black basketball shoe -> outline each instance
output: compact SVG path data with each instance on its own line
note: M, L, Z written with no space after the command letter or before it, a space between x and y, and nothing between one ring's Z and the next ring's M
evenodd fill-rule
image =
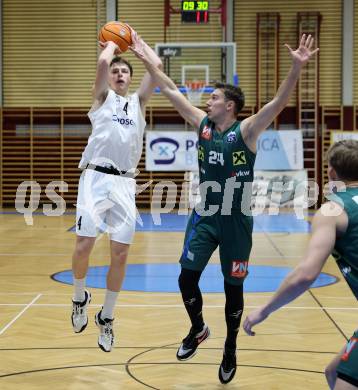
M236 355L235 351L230 351L226 350L223 355L223 359L219 368L219 374L218 372L220 382L223 384L227 384L228 383L234 378L236 371L237 366L236 365Z
M208 339L210 335L210 331L207 325L204 324L203 329L199 332L191 328L189 334L183 339L182 343L179 348L176 355L177 359L181 361L188 360L194 356L199 345L207 339Z

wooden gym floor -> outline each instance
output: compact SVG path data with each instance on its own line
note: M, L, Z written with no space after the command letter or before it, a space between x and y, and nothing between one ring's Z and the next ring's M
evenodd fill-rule
M287 307L275 313L263 324L256 327L257 337L249 337L240 330L238 341L238 370L233 382L225 386L220 384L217 376L225 336L224 297L222 293L204 293L204 316L211 329L211 337L192 360L180 363L175 359L176 348L190 327L179 293L122 291L118 301L114 328L116 337L115 348L111 353L104 353L97 347L97 329L92 318L103 302L104 290L91 288L92 300L89 310L89 325L82 334L74 334L70 321L72 286L53 281L51 275L71 268L71 257L76 235L68 230L74 223L74 214L57 217L34 216L33 226L27 226L22 215L3 212L0 217L0 390L28 390L49 389L53 390L144 389L206 390L223 389L327 389L323 372L326 365L351 335L357 325L357 304L331 258L323 271L340 278L334 285L312 289ZM293 267L303 254L308 237L308 233L264 232L255 233L251 264ZM129 263L177 263L182 248L183 232L160 232L138 231L129 255ZM91 266L107 265L108 256L108 237L100 237L91 256ZM265 301L273 293L245 293L245 313ZM211 261L217 264L218 258L216 253Z

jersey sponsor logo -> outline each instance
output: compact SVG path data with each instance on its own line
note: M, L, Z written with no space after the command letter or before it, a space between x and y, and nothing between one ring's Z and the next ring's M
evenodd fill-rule
M202 138L206 140L210 140L211 138L211 128L209 126L205 125L200 135L201 137Z
M246 156L244 151L236 151L232 153L233 159L233 164L234 166L241 165L245 165L246 163Z
M233 131L231 131L227 136L227 141L228 143L232 143L237 141L237 137L235 132Z
M343 354L341 358L341 360L346 361L350 358L349 357L350 354L357 344L358 340L358 338L354 338L352 337L348 342L346 346L345 352Z
M233 171L232 170L231 177L245 177L250 175L250 170L247 170L243 171L241 170L237 172Z
M205 154L204 149L204 147L203 146L199 146L198 149L198 159L202 161L204 161Z
M241 278L245 277L247 275L248 265L248 261L236 260L232 262L232 268L231 275L232 277Z
M126 118L121 118L119 117L115 114L113 114L112 119L114 122L118 122L120 124L124 126L132 126L134 125L134 121L132 119Z

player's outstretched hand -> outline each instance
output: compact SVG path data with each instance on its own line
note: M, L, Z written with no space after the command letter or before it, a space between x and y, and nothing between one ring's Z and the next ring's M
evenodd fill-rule
M263 312L262 308L260 308L253 311L245 318L244 322L243 327L245 331L248 335L253 336L255 335L255 332L251 330L253 326L263 321L267 318L268 315Z
M306 38L306 34L303 34L300 41L299 47L295 50L294 50L287 44L285 44L289 51L294 63L298 64L298 65L302 66L309 61L312 56L316 54L319 50L319 48L312 50L314 39L310 34Z
M121 51L117 44L112 41L108 41L104 42L98 41L99 46L101 50L104 50L109 45L114 45L115 47L114 54L120 54L121 52Z
M132 33L131 38L132 36L132 44L129 48L137 58L143 61L147 60L146 59L144 47L144 43L142 39L137 33L137 32L132 29L131 31Z
M126 25L129 29L131 33L131 39L133 43L133 39L134 35L137 35L137 32L133 29L135 28L131 27L128 23L125 23Z

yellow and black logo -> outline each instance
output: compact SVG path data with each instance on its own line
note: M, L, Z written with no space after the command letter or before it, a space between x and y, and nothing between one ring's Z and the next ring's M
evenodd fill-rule
M232 153L233 159L233 166L242 165L246 164L246 159L245 152L243 151L237 151Z
M199 146L198 151L198 159L202 161L204 161L204 148L203 146Z

